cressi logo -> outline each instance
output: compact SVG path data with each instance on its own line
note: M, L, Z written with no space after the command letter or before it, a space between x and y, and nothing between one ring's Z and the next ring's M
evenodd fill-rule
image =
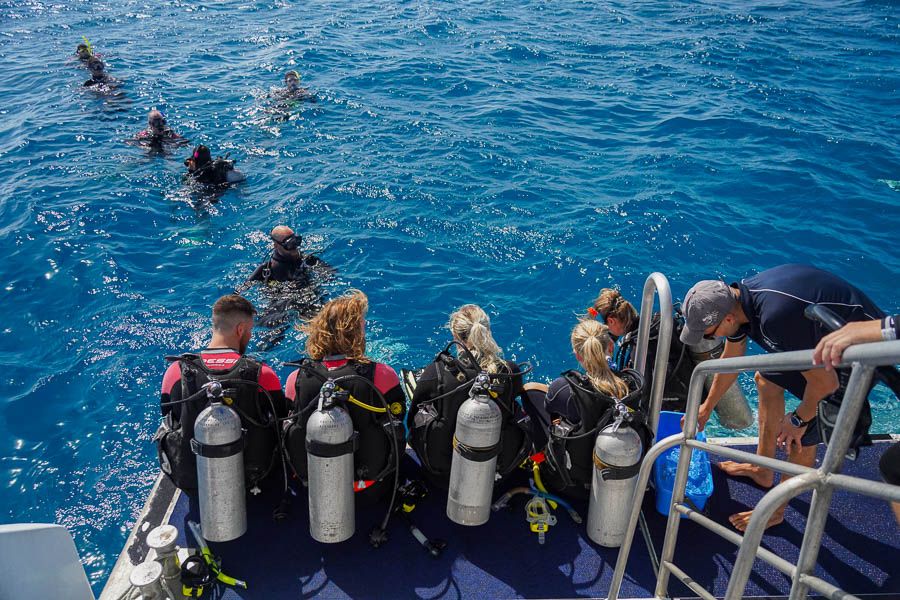
M212 367L216 367L232 365L238 361L238 358L226 357L222 358L216 357L218 358L204 358L204 362L207 366Z

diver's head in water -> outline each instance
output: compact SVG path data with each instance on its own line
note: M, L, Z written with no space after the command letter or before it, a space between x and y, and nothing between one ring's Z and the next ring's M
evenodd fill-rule
M194 150L191 156L184 161L184 165L187 167L189 172L193 173L202 168L211 162L211 154L209 148L204 145L198 145Z
M161 134L165 132L167 125L166 117L157 109L151 109L148 114L148 128L155 134Z
M76 48L76 52L75 53L80 60L85 62L90 60L93 55L90 46L85 43L79 43Z
M285 73L284 78L285 85L287 90L293 92L298 91L301 78L299 74L296 70L292 70Z
M101 79L105 77L105 66L102 60L96 57L91 57L87 64L88 69L92 75L93 79Z
M301 235L296 234L289 226L279 225L272 230L270 236L273 242L274 250L275 255L296 259L300 259L300 254L299 247L302 241Z

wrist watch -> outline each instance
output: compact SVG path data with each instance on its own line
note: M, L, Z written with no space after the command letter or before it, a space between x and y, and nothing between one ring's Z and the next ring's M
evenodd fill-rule
M808 426L815 418L815 416L808 420L804 421L798 414L795 409L790 415L790 421L793 426L798 428Z

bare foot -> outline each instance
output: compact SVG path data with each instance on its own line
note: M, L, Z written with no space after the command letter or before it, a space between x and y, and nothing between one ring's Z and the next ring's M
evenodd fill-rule
M749 524L753 511L746 511L729 516L729 520L734 527L739 531L744 532ZM782 509L773 514L766 525L766 528L768 528L781 523L784 521L784 510Z
M762 468L748 463L739 463L732 461L723 461L717 464L720 469L730 476L740 476L749 478L762 487L768 488L773 486L774 481L774 474L771 470Z

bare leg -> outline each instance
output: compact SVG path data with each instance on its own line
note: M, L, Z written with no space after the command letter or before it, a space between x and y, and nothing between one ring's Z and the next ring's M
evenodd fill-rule
M781 421L785 413L785 401L783 388L765 379L757 371L755 379L759 395L759 443L756 454L774 459L776 448L776 441ZM721 469L731 476L743 476L748 477L762 487L771 487L774 482L774 473L770 470L747 463L739 463L732 461L724 461L718 464Z
M816 454L816 446L806 446L798 450L794 449L789 453L788 460L792 463L810 467L814 466ZM752 511L746 511L730 516L729 520L734 527L740 531L745 531L752 515ZM784 514L787 504L780 507L771 517L766 526L767 528L781 523L784 519ZM791 477L783 473L782 478L782 483Z

